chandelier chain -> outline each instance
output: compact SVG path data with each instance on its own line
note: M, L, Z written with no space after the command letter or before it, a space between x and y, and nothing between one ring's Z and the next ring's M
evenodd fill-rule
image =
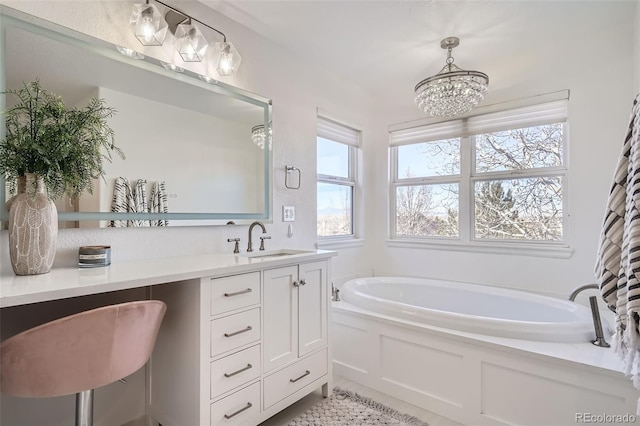
M452 55L452 49L453 49L450 45L448 48L448 55L446 61L447 64L450 65L454 62L454 59Z

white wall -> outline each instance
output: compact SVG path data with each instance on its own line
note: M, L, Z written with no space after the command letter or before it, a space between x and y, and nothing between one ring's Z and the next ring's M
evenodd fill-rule
M223 79L228 83L273 99L274 149L274 222L267 225L271 247L312 248L316 240L315 135L316 137L316 107L363 126L363 187L364 247L342 249L333 263L333 276L340 277L371 273L427 276L536 290L566 296L574 286L592 281L598 236L610 181L626 129L633 93L640 89L640 49L639 45L640 10L635 13L635 31L632 18L623 20L614 28L599 28L588 38L549 46L549 62L524 78L521 74L506 75L514 82L507 91L492 94L492 103L570 88L570 210L572 227L566 232L574 252L572 258L564 259L393 248L387 247L388 140L387 125L422 117L415 107L387 109L354 85L310 68L251 31L197 3L182 1L180 7L223 30L243 55L243 63L238 75ZM242 237L243 247L247 239L247 226L223 227L181 227L162 229L61 229L58 238L58 249L54 267L74 266L80 245L109 244L113 247L112 262L122 262L145 258L231 251L228 237ZM141 49L126 25L133 1L23 1L0 2L118 44ZM289 190L284 187L284 168L288 164L302 170L301 190ZM287 238L287 223L281 222L281 205L297 206L293 238ZM0 233L0 269L9 268L6 230ZM136 418L139 412L125 410L115 423L109 417L96 424L120 424ZM72 409L72 404L57 410ZM48 424L55 424L49 415Z
M272 238L269 247L313 248L316 240L315 185L316 164L315 160L316 116L317 106L349 121L362 124L368 134L368 120L372 118L371 105L375 105L365 92L355 86L309 67L247 28L243 27L197 2L184 1L179 3L182 9L223 30L241 53L243 62L237 75L220 79L235 86L273 99L274 177L273 223L266 226ZM75 265L78 246L91 244L110 244L113 249L112 262L119 262L151 257L158 257L233 250L226 238L240 237L244 247L247 240L247 226L229 227L182 227L178 229L140 229L130 230L96 229L87 230L61 229L58 236L58 247L54 267ZM133 1L44 1L14 0L1 3L94 36L139 50L144 49L129 30L128 21ZM302 172L301 188L297 191L284 188L284 165L297 166ZM281 205L296 205L296 221L293 225L294 234L292 238L287 238L287 225L282 222ZM4 230L0 235L0 268L10 268L7 246L8 235ZM350 273L353 263L344 263L339 258L333 263L336 276ZM148 55L166 59L166 52L160 48L145 48ZM195 72L207 72L206 68L195 64L191 66ZM351 253L355 249L344 249Z
M595 281L593 273L601 224L611 181L627 128L634 92L634 42L637 56L637 27L634 39L633 17L635 13L634 3L602 2L580 2L581 7L602 8L597 12L613 14L609 26L598 25L598 13L586 13L577 20L564 22L567 38L545 47L548 57L546 63L532 63L520 72L506 75L500 70L492 70L490 59L482 70L498 79L509 79L507 89L489 94L485 103L492 104L566 89L570 89L569 118L569 188L568 192L570 228L565 232L574 253L569 259L564 259L506 254L475 253L390 247L385 244L388 234L387 190L388 140L382 124L376 127L370 166L379 170L367 190L371 200L367 210L373 213L370 218L374 271L376 275L394 274L430 277L525 289L567 297L574 287ZM381 110L379 123L390 124L423 118L419 112L397 109ZM523 45L522 55L526 57L526 49L535 47ZM554 8L554 2L547 2L544 7Z
M273 223L266 226L272 238L266 246L313 249L316 241L316 166L315 162L316 112L318 107L348 121L361 124L365 134L371 134L368 123L374 115L369 108L376 103L355 86L307 66L251 31L197 3L179 2L182 9L223 30L241 53L244 60L237 75L222 80L241 88L273 99L273 177ZM165 229L61 229L58 235L58 245L54 268L76 265L79 245L111 244L113 263L153 257L165 257L198 253L232 252L234 246L226 241L229 237L241 237L241 248L246 248L248 226L169 227ZM36 1L20 0L1 3L111 42L141 50L140 45L129 30L128 21L133 1ZM96 391L96 426L135 425L144 411L140 398L144 393L144 374L135 374L127 387L117 383ZM73 412L73 396L48 400L24 400L20 402L3 400L1 423L57 426L72 424ZM333 263L333 275L342 276L357 271L369 271L365 262L358 262L360 248L348 248ZM295 166L303 172L299 191L284 188L284 169L286 165ZM287 224L282 222L281 205L296 206L296 220L293 224L294 236L287 238ZM0 269L11 271L8 252L8 233L0 230ZM60 312L85 308L71 299L72 306L46 305L39 307L48 313L36 318L43 320ZM2 311L2 323L11 326L29 316L23 309ZM164 53L151 48L145 52L153 57Z
M629 18L613 28L600 28L588 39L581 38L549 47L549 62L525 78L518 74L503 77L514 81L505 92L489 94L493 103L567 88L571 90L570 113L570 181L569 198L572 227L566 233L575 252L570 259L558 259L391 248L386 246L388 217L387 206L387 124L421 118L418 109L385 109L353 85L309 68L260 36L196 2L181 2L180 6L188 12L215 23L229 35L244 57L240 72L224 81L273 99L274 146L274 222L266 227L272 236L271 247L311 248L315 242L315 130L316 106L348 121L363 124L364 150L363 192L365 225L361 235L367 237L364 248L344 248L334 262L334 276L341 277L370 272L428 276L539 290L563 295L576 285L592 281L598 234L610 181L626 126L634 90L640 87L639 10L635 11L635 27ZM114 262L151 257L231 250L226 238L239 236L246 242L247 226L230 227L191 227L171 229L93 230L64 229L60 231L55 267L72 265L76 262L77 246L89 244L112 244ZM70 1L37 1L19 0L2 3L122 45L142 48L126 26L132 1ZM294 165L302 170L301 190L284 189L284 165ZM287 225L281 221L281 205L297 206L293 238L287 238ZM8 268L7 232L0 232L0 268ZM165 52L149 47L148 54L161 57Z

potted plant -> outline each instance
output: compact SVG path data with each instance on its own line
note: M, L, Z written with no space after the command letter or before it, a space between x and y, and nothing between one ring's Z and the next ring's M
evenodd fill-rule
M49 272L55 255L55 240L57 233L57 212L53 200L66 193L75 198L85 191L93 192L93 180L104 175L103 161L111 161L113 152L124 158L124 154L115 144L113 131L108 124L108 120L115 112L113 108L108 107L102 99L92 98L85 108L66 107L61 97L42 88L37 80L25 84L21 88L8 90L2 93L15 99L15 103L3 112L6 129L5 137L0 142L0 172L9 184L11 192L19 191L9 202L9 237L11 261L15 273L19 275L37 274Z

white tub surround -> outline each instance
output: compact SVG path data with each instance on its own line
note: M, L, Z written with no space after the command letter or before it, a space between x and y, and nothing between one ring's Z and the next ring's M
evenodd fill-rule
M226 254L159 259L126 263L115 263L108 267L91 269L65 268L54 269L47 275L19 277L1 274L0 307L7 307L149 286L150 298L164 301L168 307L148 369L147 424L169 426L234 424L256 425L319 387L328 395L331 388L331 373L328 318L330 259L335 251L279 251L254 253L257 257Z
M622 365L611 349L600 348L588 343L559 343L507 338L443 328L398 318L357 307L345 301L332 303L333 362L335 374L465 424L493 426L498 425L572 425L602 416L601 424L621 423L617 416L635 417L637 392L622 372Z
M394 317L436 326L476 333L512 338L554 342L586 342L593 340L594 328L590 310L583 306L572 302L515 290L449 281L418 278L392 277L372 277L351 280L342 285L341 297L354 305ZM607 336L609 327L605 322L604 329Z

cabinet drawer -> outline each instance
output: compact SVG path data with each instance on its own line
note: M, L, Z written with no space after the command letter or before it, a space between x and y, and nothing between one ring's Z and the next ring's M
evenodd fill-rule
M210 351L212 357L259 340L260 338L260 309L256 308L245 312L231 315L211 321L211 342Z
M211 399L241 385L259 377L261 369L260 362L261 357L260 352L260 344L233 354L211 363L210 391Z
M260 303L260 272L245 274L219 278L209 278L211 285L211 303L210 310L212 315L220 314L226 312Z
M327 351L326 349L302 359L287 367L269 376L264 379L264 405L265 409L271 406L315 380L326 374L328 370Z
M252 418L258 415L260 411L260 383L258 382L212 404L210 408L210 424L211 426L248 424Z

